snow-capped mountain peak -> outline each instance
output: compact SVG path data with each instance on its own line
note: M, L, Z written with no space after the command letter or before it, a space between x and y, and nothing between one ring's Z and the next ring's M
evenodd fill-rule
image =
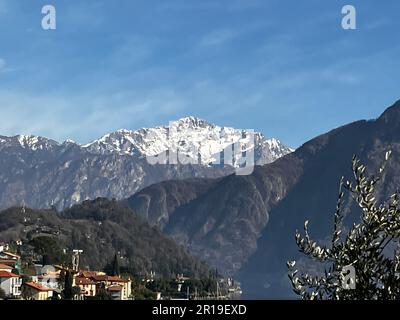
M40 136L30 135L15 135L17 136L8 137L4 136L0 136L0 141L1 147L19 147L24 149L33 151L44 150L49 150L59 145L59 143L53 140L45 138Z
M254 133L246 130L229 127L222 127L192 116L188 116L171 122L167 125L150 128L145 128L134 131L125 129L121 129L106 135L86 145L80 145L71 140L67 140L60 144L53 140L38 136L30 135L20 135L12 137L6 137L0 136L0 148L9 147L21 147L30 151L50 150L59 147L75 146L83 151L93 154L116 154L124 156L132 156L143 158L157 156L167 152L191 159L188 163L208 165L219 162L224 151L232 145L239 145L242 151L254 149L254 157L255 163L260 165L272 162L286 154L293 151L275 138L267 139L262 133ZM249 145L249 137L255 138Z
M121 155L155 156L167 151L182 154L187 157L196 160L200 159L201 164L207 165L215 161L218 156L224 149L233 144L238 143L242 145L250 133L246 130L229 127L221 127L210 123L205 120L190 116L169 122L169 125L152 128L146 128L135 131L121 129L109 134L82 147L92 153L106 154L117 153ZM267 139L261 133L254 133L254 140L255 160L257 164L264 164L269 163L288 153L293 151L275 138Z
M92 142L81 147L93 153L107 154L112 153L117 153L123 155L132 155L137 154L136 148L135 133L136 132L124 129L121 129L114 132L105 135L99 139Z
M232 150L239 151L242 156L244 151L254 150L254 159L256 164L263 164L271 162L292 151L276 139L266 139L264 135L230 127L222 127L194 117L186 117L162 126L141 129L134 131L123 129L110 133L86 145L81 145L71 140L60 143L47 138L33 135L0 136L0 153L3 160L0 164L0 186L4 192L3 201L0 205L7 207L15 205L24 200L32 206L47 207L53 203L61 209L86 199L91 199L101 196L121 199L128 197L144 187L163 181L173 179L204 178L218 178L234 172L242 174L244 166L240 161L244 158L225 151ZM155 163L168 163L173 166L154 166ZM152 159L168 159L163 162L153 162ZM203 164L198 166L187 166L183 164ZM224 165L214 165L219 161Z

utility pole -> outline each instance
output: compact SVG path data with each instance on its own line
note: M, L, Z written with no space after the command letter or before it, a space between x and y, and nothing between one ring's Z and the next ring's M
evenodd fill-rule
M75 249L73 250L72 259L72 267L74 271L78 272L79 270L80 255L83 253L83 250Z

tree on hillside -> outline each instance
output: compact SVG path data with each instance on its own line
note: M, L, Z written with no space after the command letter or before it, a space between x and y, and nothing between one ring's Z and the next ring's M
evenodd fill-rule
M120 274L120 270L119 265L118 256L119 255L115 254L114 259L112 264L112 268L111 275L114 276L119 276Z
M58 240L49 236L39 236L30 240L30 244L34 247L35 252L42 255L42 261L43 265L58 264L65 264L69 260L67 255L63 251Z
M400 299L400 191L393 194L387 203L378 204L375 195L376 186L382 179L386 164L391 156L389 151L378 173L372 176L366 176L366 168L357 157L353 158L352 169L354 176L354 181L346 181L342 178L340 185L336 211L334 218L334 228L330 246L324 246L311 239L308 230L309 221L304 223L304 237L296 231L296 243L302 253L316 262L321 263L324 270L321 274L311 275L298 270L296 261L288 261L289 276L295 293L303 299ZM349 192L351 197L362 212L360 222L352 226L348 232L344 235L343 221L344 217L343 210L345 191Z
M108 275L115 276L119 276L120 274L120 269L118 256L119 255L115 254L112 260L106 264L102 271L106 272Z
M63 293L64 299L68 300L72 300L73 298L73 277L72 273L68 270L65 274L65 281Z

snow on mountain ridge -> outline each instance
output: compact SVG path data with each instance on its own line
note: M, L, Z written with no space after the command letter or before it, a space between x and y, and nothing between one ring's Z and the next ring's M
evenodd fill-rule
M238 143L242 148L249 135L248 130L237 129L230 127L221 127L196 117L188 116L171 122L167 125L150 128L143 128L135 131L124 129L117 130L87 144L81 145L69 139L61 144L53 140L38 136L30 135L20 135L12 137L0 137L0 144L8 146L17 146L34 151L51 149L57 146L74 144L87 152L98 154L115 154L141 157L156 156L168 150L182 154L190 159L200 159L201 164L207 165L215 161L223 150L231 145ZM284 155L293 151L275 138L267 139L262 133L254 133L254 140L255 160L257 164L264 164L272 162Z
M134 131L123 129L117 131L106 135L82 147L91 152L98 153L111 153L115 152L125 155L154 156L158 155L168 150L182 154L191 159L200 159L201 163L206 165L215 161L220 153L227 147L238 142L242 146L249 132L246 130L229 127L222 127L209 123L205 120L194 117L187 117L171 122L168 126L160 126L152 128L145 128ZM265 164L271 162L288 153L293 151L275 138L267 139L260 133L254 133L255 137L256 161L257 164Z
M45 138L40 136L30 135L17 135L10 137L4 136L0 136L0 142L1 146L10 147L20 147L25 149L34 151L43 150L49 150L59 145L59 143L53 140Z

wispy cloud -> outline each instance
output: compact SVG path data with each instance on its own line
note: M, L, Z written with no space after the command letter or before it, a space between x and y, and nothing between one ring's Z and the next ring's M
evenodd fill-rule
M363 4L363 18L359 20L360 29L356 32L346 32L340 28L341 14L337 4L321 4L317 1L301 2L270 0L214 0L194 1L180 0L160 1L156 5L147 1L135 1L121 0L118 6L107 0L83 0L75 5L66 0L54 1L57 7L59 24L56 32L45 32L40 27L40 11L33 1L0 0L0 33L2 41L0 56L0 134L32 133L62 140L68 138L84 143L105 133L121 128L135 129L139 127L163 124L180 116L193 115L205 118L218 124L252 128L277 137L294 146L315 135L347 121L369 116L398 94L395 80L399 65L398 58L400 48L395 48L393 40L399 23L394 14L399 6L398 2L391 2L392 8L376 18L378 5L371 2Z
M222 29L220 30L216 30L202 37L199 44L202 46L206 47L213 46L218 46L228 42L234 39L237 35L238 34L229 29Z
M176 114L183 106L180 98L174 91L167 89L138 93L128 91L118 91L111 94L101 94L93 92L63 95L0 91L0 103L2 116L0 119L1 135L32 134L45 136L60 141L70 138L82 143L86 143L107 133L122 128L135 129L141 127L145 124L156 124L157 120L164 117L171 120L171 114ZM78 107L81 112L76 112Z

